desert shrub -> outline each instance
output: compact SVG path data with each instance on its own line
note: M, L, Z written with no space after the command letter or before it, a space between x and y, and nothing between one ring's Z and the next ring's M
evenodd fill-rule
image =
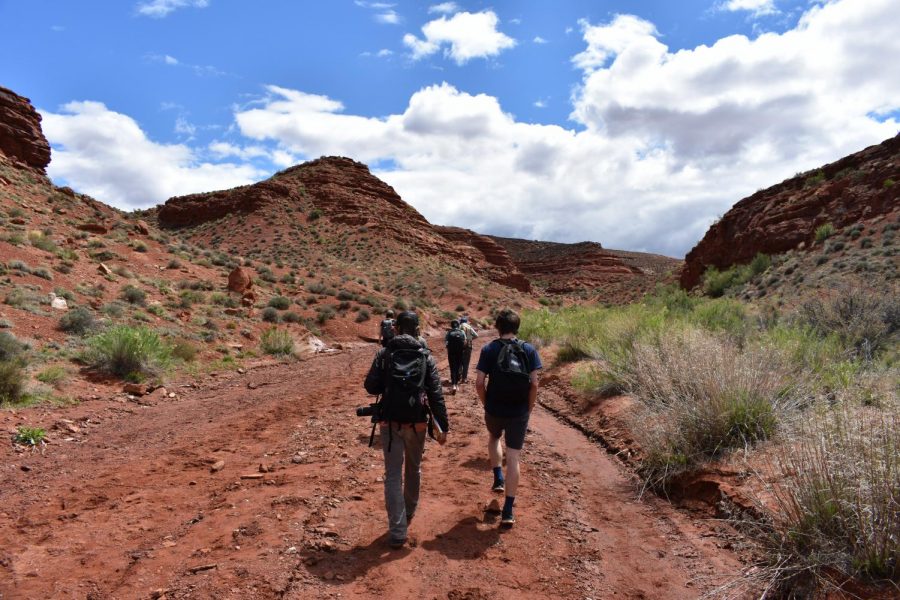
M137 241L132 244L132 248L137 252L143 253L147 252L148 247L147 246L143 241Z
M103 305L100 310L106 315L113 318L120 318L124 313L124 307L121 303L117 302L112 302Z
M132 379L139 379L160 374L168 364L171 356L171 348L152 330L144 326L123 326L114 327L91 338L88 342L88 348L82 355L82 360L91 367L99 371L120 377Z
M124 287L121 292L121 297L130 304L143 305L146 299L146 292L143 290L133 285L129 284Z
M370 315L369 311L365 309L361 309L357 314L355 321L357 323L361 323L370 320Z
M57 246L51 238L38 231L32 231L27 235L32 246L51 253L57 251Z
M814 238L816 242L821 243L833 235L835 231L833 224L829 223L824 223L816 228L814 234Z
M51 271L45 267L39 267L32 270L32 274L38 277L51 281L53 280L53 276Z
M68 378L68 373L65 368L59 365L52 365L39 372L36 376L37 380L52 386L57 387Z
M278 323L280 320L280 316L277 310L273 307L266 307L261 313L261 317L263 321L271 323Z
M8 361L20 359L27 348L27 346L18 340L15 336L8 332L4 331L0 331L0 361Z
M194 361L199 351L197 347L187 340L179 340L172 346L172 356L177 359L181 360L185 362L190 362Z
M195 304L200 304L204 303L206 298L203 292L189 289L186 289L179 292L179 306L183 308L190 308Z
M329 320L335 317L336 312L333 307L327 306L317 308L316 321L319 325L323 325L325 323Z
M283 296L275 296L268 301L268 306L280 310L285 310L290 307L291 303L289 299Z
M261 334L260 347L264 353L277 356L292 355L294 348L294 341L289 331L275 327L271 327Z
M769 438L775 433L781 421L806 399L802 381L774 349L761 347L741 350L731 343L697 329L687 329L680 332L670 332L656 341L636 343L629 371L622 378L626 387L640 402L640 408L633 416L632 429L645 454L639 470L650 486L664 489L672 476L736 448L741 448Z
M23 397L25 375L23 363L19 360L0 360L0 404L15 404Z
M76 307L65 313L58 321L58 328L64 332L82 335L90 331L96 327L96 320L92 312L88 309L84 307Z
M287 311L282 314L282 321L288 323L300 323L301 319L300 315L292 311Z
M43 443L46 436L46 431L42 428L18 426L14 438L14 443L35 446Z
M804 590L810 597L828 579L830 588L854 578L900 582L900 505L896 502L900 495L900 417L896 409L886 411L841 407L815 417L799 427L794 444L781 447L773 463L779 478L771 492L775 507L771 521L758 523L757 532L769 547L767 555L775 562L767 574L784 590Z
M336 296L338 300L345 301L355 300L357 295L353 293L346 290L340 290Z
M825 181L826 177L824 172L821 168L805 179L804 183L804 187L808 188L816 186L820 184Z
M308 219L310 221L315 221L322 217L323 213L320 209L316 208L309 212Z
M183 266L180 260L176 258L171 258L173 259L170 259L167 265L167 269L179 269Z
M800 318L813 329L823 335L835 334L845 346L857 356L869 361L884 348L900 329L900 300L891 296L880 296L852 289L846 289L841 291L828 300L814 299L802 304L800 311Z
M316 294L322 294L325 292L326 288L325 284L321 282L316 283L311 283L306 285L306 289L311 293Z

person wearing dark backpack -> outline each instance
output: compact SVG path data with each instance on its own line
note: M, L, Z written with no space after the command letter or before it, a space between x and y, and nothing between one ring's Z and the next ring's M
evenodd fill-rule
M466 335L460 328L459 320L452 320L451 327L445 338L445 342L451 376L451 384L454 395L458 391L458 387L462 374L462 365L466 342Z
M385 314L385 319L381 321L379 328L379 340L383 348L386 347L388 343L395 335L395 329L394 310L388 310Z
M496 316L495 324L499 337L483 347L476 368L477 372L476 389L480 400L485 410L485 422L488 432L488 450L494 477L492 491L505 492L505 501L501 514L501 527L510 528L515 522L513 508L519 480L519 458L523 445L530 415L536 403L538 387L538 373L542 366L538 353L533 346L516 338L521 320L513 310L505 309ZM504 438L506 449L506 477L503 476L501 438Z
M389 541L392 548L401 548L406 542L409 523L413 518L418 504L422 461L426 433L436 424L434 438L441 444L445 443L449 422L441 388L441 381L435 360L418 339L418 316L412 312L406 311L399 314L396 321L397 334L377 354L363 384L368 393L382 396L376 405L374 420L379 423L385 465L384 488L386 510L388 515Z

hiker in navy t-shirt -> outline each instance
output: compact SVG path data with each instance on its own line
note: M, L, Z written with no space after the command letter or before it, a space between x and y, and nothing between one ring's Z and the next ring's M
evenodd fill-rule
M536 403L538 386L538 373L542 366L538 353L532 345L516 339L520 322L519 317L513 310L500 311L494 324L500 336L482 348L477 367L476 391L485 409L485 423L489 433L488 448L494 479L492 490L505 493L506 497L501 516L501 526L510 527L514 524L513 507L519 479L519 456L522 449L530 415ZM502 466L503 454L500 443L501 437L505 438L507 472L504 480Z

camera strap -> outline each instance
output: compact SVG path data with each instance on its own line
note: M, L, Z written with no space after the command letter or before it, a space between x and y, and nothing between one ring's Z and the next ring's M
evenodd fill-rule
M368 446L373 447L374 445L375 431L378 424L377 420L373 420L373 423ZM380 394L376 399L375 405L378 405L383 397Z

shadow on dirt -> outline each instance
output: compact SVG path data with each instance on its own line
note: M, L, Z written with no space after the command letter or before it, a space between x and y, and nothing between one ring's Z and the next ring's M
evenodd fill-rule
M349 583L364 576L370 571L393 561L401 559L409 555L412 549L407 547L396 550L390 548L388 544L388 534L385 533L364 546L355 546L346 550L341 550L328 554L312 554L305 559L309 573L314 576L338 585ZM315 564L309 565L310 558L316 560Z
M496 528L484 529L478 527L484 522L473 516L463 519L446 532L438 535L432 540L426 541L420 545L426 550L439 552L450 559L459 560L470 560L479 558L491 547L499 541L499 532Z

